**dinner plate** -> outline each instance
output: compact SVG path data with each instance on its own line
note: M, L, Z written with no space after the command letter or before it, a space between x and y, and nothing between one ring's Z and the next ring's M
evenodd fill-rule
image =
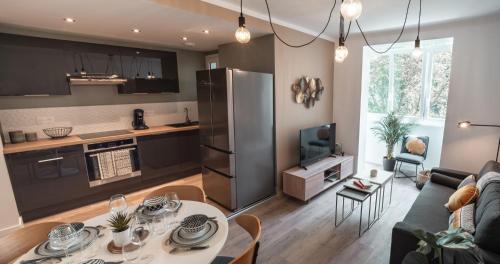
M71 253L80 250L80 244L83 243L83 247L86 247L93 241L97 238L99 234L99 230L95 227L85 226L83 231L81 235L81 243L74 244L68 249L68 253ZM53 249L50 245L50 242L47 240L38 245L35 249L35 253L38 255L50 257L61 257L65 256L64 250Z
M145 206L141 205L136 209L136 211L135 212L139 218L140 219L146 221L152 221L152 219L156 216L171 213L171 211L170 211L165 208L161 209L162 210L152 211L148 210ZM182 204L182 202L178 202L174 208L173 211L177 210Z
M183 237L181 233L182 227L180 226L173 230L171 234L169 239L171 243L172 243L177 247L190 247L199 245L204 243L214 236L218 230L219 227L217 221L211 219L207 221L207 229L206 233L201 236L195 238L191 238Z

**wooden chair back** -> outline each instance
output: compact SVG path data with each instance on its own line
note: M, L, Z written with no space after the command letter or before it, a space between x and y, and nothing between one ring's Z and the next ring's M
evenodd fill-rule
M0 263L11 263L19 257L26 253L32 248L44 241L48 239L48 234L52 228L63 223L57 222L45 222L21 228L11 232L4 236L0 237Z
M236 221L237 223L250 234L253 240L252 242L243 253L230 262L232 264L255 264L257 259L258 251L260 244L259 240L261 235L261 224L259 218L253 215L247 214L237 216Z
M156 196L161 196L168 192L176 192L180 200L188 200L197 201L205 203L206 201L206 197L204 191L200 188L196 186L192 185L173 185L169 186L166 186L153 191L144 198L150 198Z

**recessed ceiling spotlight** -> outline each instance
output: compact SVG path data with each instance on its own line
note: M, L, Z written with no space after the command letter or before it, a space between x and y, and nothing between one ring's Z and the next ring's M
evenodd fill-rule
M68 23L74 23L77 21L75 19L68 17L62 19L64 20L64 21Z
M132 32L135 33L139 33L142 31L140 29L136 28L132 29Z
M207 29L206 29L202 31L204 34L208 34L211 32Z
M187 46L192 47L196 45L194 42L185 42L184 44Z
M183 36L182 39L183 41L187 41L189 39L187 37Z

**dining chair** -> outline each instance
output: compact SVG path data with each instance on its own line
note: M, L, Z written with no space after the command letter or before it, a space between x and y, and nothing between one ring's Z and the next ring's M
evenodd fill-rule
M253 240L247 248L236 258L224 256L217 256L211 264L255 264L257 259L258 252L260 244L261 228L261 223L258 217L248 214L237 216L236 221L239 226L240 226L250 234Z
M180 200L188 200L197 201L201 202L206 203L206 197L204 191L200 188L196 186L192 185L169 185L171 186L166 186L155 190L149 193L144 199L150 198L156 196L161 196L168 192L176 192Z
M0 263L11 263L37 245L48 239L48 234L52 228L63 223L57 222L45 222L43 223L36 224L25 227L20 228L11 232L4 236L0 237Z

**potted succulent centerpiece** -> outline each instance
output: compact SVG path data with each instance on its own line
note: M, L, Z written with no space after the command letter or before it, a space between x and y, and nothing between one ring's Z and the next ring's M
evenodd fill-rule
M386 144L387 153L383 160L383 166L384 170L389 171L394 171L395 161L393 154L395 145L406 135L408 135L413 128L414 124L410 123L404 123L400 116L396 115L395 112L390 112L385 116L381 120L377 121L375 126L371 128L373 132L378 139Z
M108 221L111 227L112 227L113 241L115 245L115 246L120 247L124 245L127 245L130 241L130 231L129 233L130 226L129 224L131 220L131 216L127 215L129 214L125 212L116 212L118 213L114 213Z

